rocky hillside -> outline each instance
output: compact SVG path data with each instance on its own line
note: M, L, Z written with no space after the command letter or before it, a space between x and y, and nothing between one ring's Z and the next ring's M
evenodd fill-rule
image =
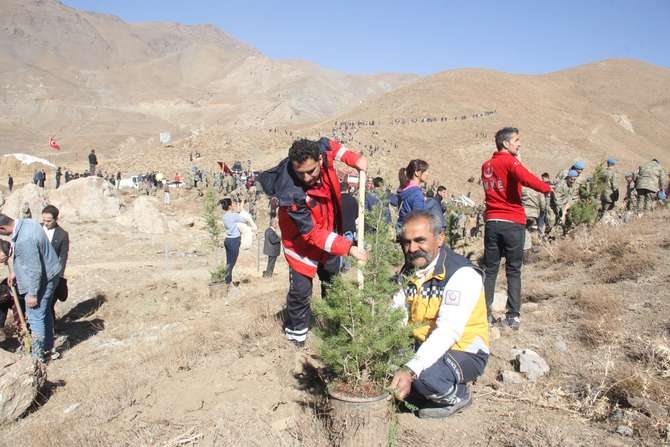
M113 147L128 136L141 137L155 136L161 131L170 131L176 135L188 135L191 129L202 125L249 126L282 123L302 123L321 119L344 111L371 97L384 93L416 76L400 75L353 76L325 69L306 62L273 60L211 25L188 26L175 23L127 23L115 16L79 11L54 0L7 0L0 3L0 61L3 67L0 77L0 151L43 150L47 136L57 135L65 150L76 150L87 143L101 147Z

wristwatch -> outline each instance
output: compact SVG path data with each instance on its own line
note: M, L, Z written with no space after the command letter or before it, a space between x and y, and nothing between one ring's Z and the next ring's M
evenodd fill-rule
M404 367L400 368L409 373L412 380L412 381L416 380L417 376L415 372L413 370L406 366L402 366Z

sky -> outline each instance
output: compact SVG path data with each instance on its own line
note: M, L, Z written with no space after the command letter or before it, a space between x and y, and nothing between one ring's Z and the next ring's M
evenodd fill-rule
M512 73L541 74L610 58L633 58L670 68L670 0L510 0L506 1L476 0L393 0L325 1L311 0L63 0L63 4L80 9L117 15L127 22L168 21L186 24L213 24L273 59L300 59L314 62L324 67L350 73L367 74L386 72L429 74L457 68L487 68Z

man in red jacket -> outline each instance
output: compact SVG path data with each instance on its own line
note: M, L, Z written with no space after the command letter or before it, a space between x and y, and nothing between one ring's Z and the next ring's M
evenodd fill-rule
M327 282L339 271L340 257L348 255L360 260L366 260L367 254L342 235L342 210L340 185L334 166L334 161L340 161L361 171L367 171L367 159L336 141L323 138L318 141L303 139L294 141L287 157L276 167L260 174L259 181L266 195L279 199L278 217L285 257L289 266L289 289L287 297L287 310L284 330L287 338L299 347L303 346L306 339L311 318L310 302L313 278L318 275L322 283L322 295L326 292Z
M485 230L484 234L485 254L484 264L486 272L485 291L489 322L494 322L491 310L501 255L506 258L507 295L506 316L501 324L518 331L520 324L521 290L521 274L526 218L521 199L522 185L543 193L549 193L553 188L528 171L519 161L518 156L521 146L518 128L507 127L496 132L495 139L497 150L482 166L481 179L485 194Z

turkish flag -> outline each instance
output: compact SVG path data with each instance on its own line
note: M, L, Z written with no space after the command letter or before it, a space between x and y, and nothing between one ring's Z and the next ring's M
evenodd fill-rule
M53 137L49 137L48 142L50 148L56 150L60 150L60 146L55 140Z
M221 161L217 161L217 165L218 164L221 171L229 175L230 175L234 174L232 172L225 162Z

